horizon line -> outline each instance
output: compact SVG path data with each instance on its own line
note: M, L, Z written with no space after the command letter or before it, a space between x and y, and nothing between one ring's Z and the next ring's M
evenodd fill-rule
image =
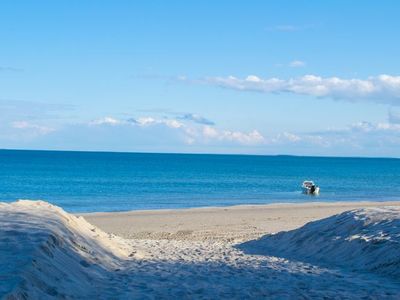
M3 151L15 151L48 152L66 152L89 153L99 153L134 154L152 154L175 155L194 155L217 156L262 156L277 157L281 156L286 157L293 157L316 158L338 158L361 159L394 159L398 160L400 157L378 156L343 156L321 155L308 155L286 154L258 154L244 153L240 154L236 153L206 153L184 152L161 152L125 151L117 151L95 150L70 150L48 149L22 149L4 148L0 148L0 152Z

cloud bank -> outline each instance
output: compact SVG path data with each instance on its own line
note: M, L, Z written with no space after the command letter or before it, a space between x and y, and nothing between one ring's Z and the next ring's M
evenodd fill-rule
M303 155L392 156L399 157L400 139L400 113L393 107L389 110L386 122L374 123L364 121L338 128L331 128L308 132L295 131L276 132L274 128L263 128L263 132L257 129L245 131L217 126L207 118L191 113L172 113L168 115L147 114L137 117L116 117L111 115L85 122L78 123L71 121L59 123L57 116L62 108L44 105L40 105L37 110L31 108L31 103L2 101L0 105L0 139L1 148L28 149L53 149L119 151L164 152L214 153L292 154ZM41 114L32 116L33 111Z
M256 130L249 132L236 131L220 129L213 127L214 123L207 119L194 114L186 114L178 119L164 118L146 117L122 119L118 119L111 117L107 117L91 121L88 125L91 126L112 126L129 127L133 129L140 129L142 130L158 128L163 130L168 129L181 136L182 140L185 144L202 144L223 143L225 142L242 145L256 145L264 142L264 137Z
M245 78L238 78L233 76L223 77L210 77L206 78L201 82L211 85L241 91L251 91L263 93L288 93L326 98L341 99L354 102L359 101L370 101L383 104L400 105L400 76L382 75L365 79L345 79L337 77L324 77L313 75L306 75L301 77L288 79L282 79L273 77L264 79L254 75L250 75Z
M43 145L52 145L46 149L91 150L114 151L181 152L282 154L313 155L376 156L392 156L399 157L398 150L400 146L400 123L389 122L373 123L364 121L355 123L345 127L328 129L310 132L284 132L273 134L262 133L256 129L249 131L229 130L210 125L199 124L194 121L148 116L122 119L109 116L84 123L68 125L63 128L56 129L40 124L21 121L11 122L9 136L13 136L14 148L21 148L21 145L27 145L26 148L43 148ZM3 145L7 145L7 140L4 136L0 136Z

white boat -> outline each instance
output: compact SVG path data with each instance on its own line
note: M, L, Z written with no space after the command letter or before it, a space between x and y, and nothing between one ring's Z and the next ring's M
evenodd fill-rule
M303 182L302 186L302 190L304 194L310 194L315 195L319 194L320 190L320 188L312 181L307 180Z

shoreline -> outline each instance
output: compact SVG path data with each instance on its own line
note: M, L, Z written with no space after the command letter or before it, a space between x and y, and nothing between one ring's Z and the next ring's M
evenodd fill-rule
M331 201L327 202L321 201L297 202L276 202L264 204L241 204L222 206L203 206L195 207L173 208L163 208L145 209L114 211L104 211L82 212L69 212L72 214L78 216L98 216L112 214L133 214L138 213L169 212L205 210L210 210L217 209L215 210L228 209L253 208L270 208L290 206L319 206L317 205L326 206L351 206L365 204L368 206L373 205L381 206L383 203L389 206L394 205L400 205L400 196L398 200L387 200L379 201L369 200Z
M235 243L258 238L266 234L296 229L309 222L317 220L350 210L359 208L372 207L395 206L400 207L400 201L373 202L369 201L358 201L354 202L324 202L280 203L257 205L239 205L223 207L207 207L176 209L148 210L139 210L120 212L99 212L75 214L83 217L89 222L107 232L129 239L172 240L186 240L199 241L208 240L223 241Z

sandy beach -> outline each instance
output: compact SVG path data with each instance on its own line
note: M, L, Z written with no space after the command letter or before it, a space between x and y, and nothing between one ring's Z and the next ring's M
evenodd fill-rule
M294 204L290 203L263 205L246 205L226 207L216 207L170 210L156 210L81 214L87 221L103 230L128 239L148 239L187 240L218 240L232 242L238 242L257 238L265 234L295 229L309 222L331 216L349 210L366 207L400 206L400 202L366 202L337 202L329 203L315 202Z
M277 204L273 205L150 211L138 211L115 213L96 213L79 216L67 213L58 207L42 201L22 200L8 204L0 202L0 296L8 299L236 299L400 299L400 202L379 202Z

